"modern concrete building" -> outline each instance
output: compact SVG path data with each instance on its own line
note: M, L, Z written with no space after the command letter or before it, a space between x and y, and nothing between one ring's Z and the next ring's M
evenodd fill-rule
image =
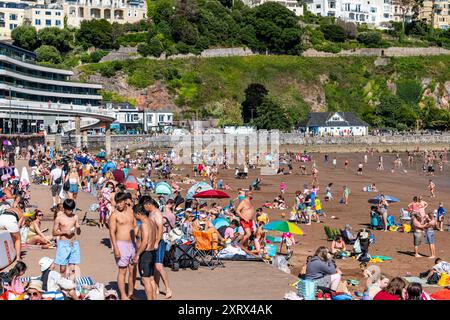
M99 84L93 84L70 81L69 77L73 75L73 71L40 66L35 63L35 53L5 43L0 41L0 129L5 133L38 132L39 127L53 125L58 121L64 122L72 121L75 117L91 120L90 125L95 125L95 123L113 121L112 117L107 115L100 107L102 96L97 92L103 87Z
M275 2L280 4L284 6L294 13L298 16L302 16L303 14L303 5L299 4L297 0L243 0L243 2L247 5L251 7L254 7L262 4L268 2Z
M65 13L67 17L68 26L79 27L82 20L105 19L112 23L114 22L121 23L133 23L147 18L147 6L145 0L62 0Z

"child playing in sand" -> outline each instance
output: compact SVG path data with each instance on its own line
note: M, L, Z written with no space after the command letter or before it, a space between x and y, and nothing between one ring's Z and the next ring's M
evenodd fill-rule
M325 191L325 201L329 201L333 199L331 191L331 187L333 184L334 183L329 183L326 188Z
M279 188L281 194L284 194L286 189L286 184L284 181L280 183Z

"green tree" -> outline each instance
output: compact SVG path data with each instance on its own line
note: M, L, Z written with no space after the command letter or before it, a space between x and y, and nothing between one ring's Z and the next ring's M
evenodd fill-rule
M259 129L273 130L276 129L284 131L291 129L292 125L288 117L282 107L269 97L265 97L261 105L258 106L257 112L258 116L254 119L252 124L256 126Z
M208 114L214 117L219 119L218 124L220 126L231 126L242 125L243 121L241 113L241 105L233 100L227 99L222 100L213 102L207 106L206 105L206 110Z
M50 27L48 28L44 28L38 31L38 37L42 45L47 45L55 47L59 52L66 53L72 49L73 33L66 29L61 29L54 27Z
M112 38L113 29L112 25L108 21L104 19L99 20L95 19L93 20L86 20L82 21L76 37L79 42L86 48L93 46L97 48L106 49L110 49L114 48L113 37Z
M148 51L149 55L151 55L155 57L160 57L163 51L163 47L161 42L158 39L154 38L150 40L150 41L148 44Z
M57 64L61 62L61 56L59 52L55 47L47 45L41 45L36 51L37 57L37 61L50 63Z
M381 95L380 101L375 110L375 114L380 117L381 117L383 121L383 125L390 128L396 128L397 123L396 120L396 110L400 109L403 103L403 102L398 96L386 93Z
M262 104L268 93L267 89L262 84L256 83L252 83L246 88L245 93L245 99L242 103L242 116L244 123L249 123L250 121L258 116L257 111L258 107Z
M11 37L13 41L13 44L24 49L34 51L39 45L39 41L36 30L34 26L29 26L23 25L25 26L20 26L11 31Z

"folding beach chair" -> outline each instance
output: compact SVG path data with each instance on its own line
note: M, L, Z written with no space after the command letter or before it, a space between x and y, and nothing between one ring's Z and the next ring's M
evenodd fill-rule
M401 223L406 222L410 222L412 220L410 212L402 208L400 210L400 215L399 219Z
M213 233L211 232L193 231L193 235L195 239L195 255L199 261L201 265L207 266L209 269L213 270L218 266L225 267L218 254L223 247L213 242Z
M327 241L333 241L335 239L336 235L340 235L341 233L339 229L333 227L325 226L324 225L324 230L326 234L327 238Z

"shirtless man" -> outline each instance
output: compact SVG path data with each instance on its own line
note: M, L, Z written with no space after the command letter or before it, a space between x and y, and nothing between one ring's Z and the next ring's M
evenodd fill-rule
M146 292L147 300L156 300L156 284L154 280L154 272L156 256L156 251L158 247L157 231L157 226L153 219L149 219L149 213L141 205L133 206L133 209L136 219L142 223L138 232L138 237L139 245L132 263L138 264L138 266L142 281Z
M67 269L68 264L69 268L73 273L75 265L80 265L80 250L78 241L76 239L76 235L81 235L81 230L78 216L74 212L76 205L74 199L66 199L63 203L64 214L58 215L54 221L53 230L53 236L58 237L55 264L60 265L60 273L65 276Z
M251 236L253 228L253 221L256 216L256 212L254 207L251 202L252 198L252 192L248 190L245 194L245 198L240 202L236 210L237 215L240 219L240 224L244 231L244 236L242 240L242 244L243 248L247 249L250 236Z
M155 272L154 276L156 284L159 284L159 279L162 278L164 284L166 289L166 298L168 299L172 297L172 290L170 289L168 275L164 268L163 264L165 253L166 244L164 240L163 241L164 225L163 227L164 222L163 215L159 209L158 210L158 205L155 200L148 196L142 197L140 202L145 210L149 213L149 218L154 221L157 227L157 232L158 248L156 252L155 265ZM159 295L159 289L156 285L156 291Z
M434 198L436 195L435 196L436 186L435 184L430 178L428 188L430 192L430 197Z
M135 235L137 231L137 223L131 208L128 206L127 202L131 199L131 195L128 193L118 192L115 196L116 209L111 215L108 222L109 226L110 239L117 265L119 269L117 279L118 286L122 300L129 300L133 294L136 275L135 265L131 262L136 253ZM128 270L128 295L125 291L125 279Z

